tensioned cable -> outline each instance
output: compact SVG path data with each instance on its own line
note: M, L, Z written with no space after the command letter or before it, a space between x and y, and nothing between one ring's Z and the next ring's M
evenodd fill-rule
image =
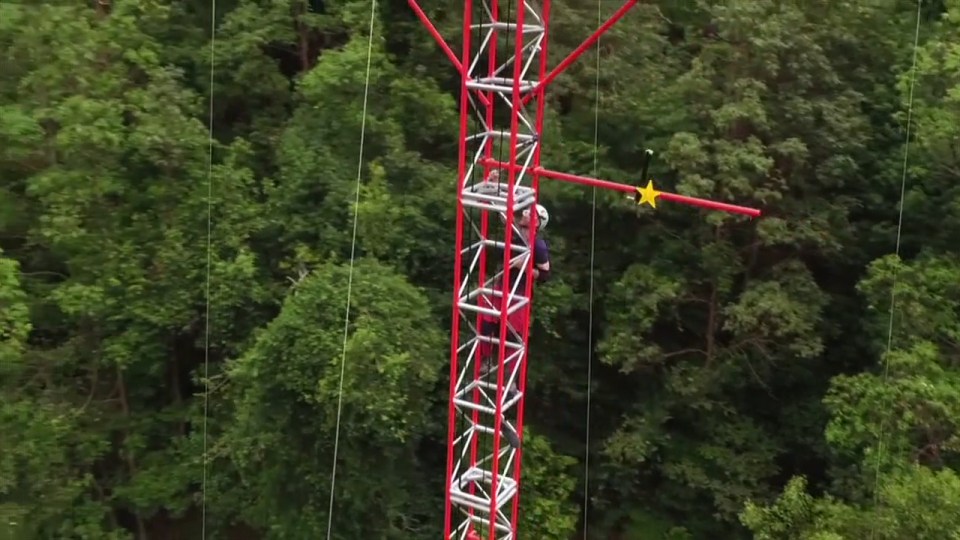
M335 486L341 418L342 408L346 358L346 350L348 339L353 275L354 271L355 253L358 225L358 213L363 165L363 154L371 68L373 36L376 8L376 0L372 0L369 27L368 47L361 121L361 130L358 150L359 154L354 207L353 226L347 288L344 329L338 392L338 398L331 479L330 498L328 513L327 540L331 538L335 492Z
M888 333L884 363L883 385L887 387L889 376L889 358L892 347L897 280L899 272L899 260L901 244L901 236L904 214L904 203L912 121L912 112L916 79L919 39L922 10L922 0L918 0L910 86L909 90L906 128L902 167L899 213L895 247L895 253L897 260L891 285ZM875 505L879 503L879 496L882 456L884 449L883 441L885 428L885 423L882 419L878 436L875 475L874 497ZM872 532L872 537L876 537L876 526Z
M588 354L587 379L586 427L585 442L585 461L584 465L585 477L583 508L584 513L583 534L584 540L588 539L589 491L590 433L592 383L593 345L593 308L596 218L597 188L592 186L591 240L590 245L589 284ZM601 57L600 38L597 43L595 86L595 107L593 169L593 177L598 176L598 143L599 121L600 91L600 65ZM598 0L597 11L598 26L602 25L602 0Z
M208 459L208 420L210 387L209 376L210 322L210 304L212 249L212 200L214 136L214 85L215 63L216 9L216 0L211 0L211 19L210 28L211 32L210 51L210 68L209 85L210 91L208 117L208 157L207 208L207 244L205 290L205 326L204 349L204 396L202 430L202 442L203 448L202 465L201 500L201 538L206 539L206 494Z

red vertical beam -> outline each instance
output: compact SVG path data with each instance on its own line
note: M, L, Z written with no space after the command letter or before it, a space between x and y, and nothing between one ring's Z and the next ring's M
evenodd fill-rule
M467 83L469 74L462 68L461 73L460 122L459 143L456 228L454 273L452 291L453 297L451 331L451 355L449 394L447 464L445 488L445 539L450 537L452 522L451 486L454 458L456 451L454 444L456 433L456 406L454 400L458 376L459 334L460 319L459 314L459 292L462 273L462 255L464 224L463 190L466 180L466 169L469 104ZM471 42L471 34L470 30L472 9L472 0L465 0L463 30L462 66L469 65Z
M522 485L521 481L523 450L523 433L525 413L527 368L530 358L529 335L533 312L533 302L530 301L526 327L521 331L525 350L519 376L518 387L521 393L521 398L518 404L517 423L516 427L521 441L520 447L517 451L514 467L514 478L518 486ZM539 139L534 154L531 168L533 173L532 186L535 191L535 203L539 205L541 152L543 144L543 122L545 106L545 85L538 85L535 94L537 100L535 122L535 130ZM538 82L547 75L547 70L551 0L542 0L541 22L543 29L538 71ZM532 300L534 281L533 270L535 262L535 247L537 228L532 226L529 232L528 245L531 249L530 260L524 270L527 274L525 296ZM513 500L512 526L515 536L519 538L519 502L523 491L521 486ZM531 216L537 216L536 209L531 208Z
M657 191L657 198L663 200L711 210L721 211L753 217L758 217L762 215L762 211L756 208L737 205L706 199L682 195L674 193ZM637 193L637 186L633 186L615 182L550 170L540 167L532 171L540 177L558 180L593 187L633 194ZM507 168L512 167L509 163L484 160L485 164ZM514 165L514 169L521 169L519 165Z
M488 46L488 76L494 76L497 65L497 48L498 32L494 27ZM495 93L488 90L485 94L485 121L487 126L493 126L495 110ZM481 284L486 282L487 248L481 249L479 260L479 278ZM489 211L483 210L481 220L481 233L483 241L488 239L489 229ZM493 137L485 139L483 151L486 158L491 159L493 155ZM493 23L499 19L499 0L489 0ZM483 175L485 180L493 170L498 168L493 165L484 165ZM481 318L478 314L478 326Z
M506 349L502 344L507 341L507 313L511 289L510 276L510 261L512 254L513 229L515 214L513 208L515 201L514 191L517 183L517 150L519 115L521 105L520 84L523 68L523 31L525 12L522 0L519 0L517 12L517 28L514 33L515 45L515 56L513 64L513 83L510 125L510 138L508 184L505 248L503 255L503 279L501 305L498 360L494 443L492 465L491 505L490 512L489 539L497 538L496 529L497 494L499 479L499 458L503 415L504 375L504 360Z
M498 31L493 27L488 47L488 74L493 77L497 64L497 47ZM487 126L493 126L495 107L495 96L493 92L486 92L486 99L482 101L485 107L485 121ZM481 246L478 262L478 277L480 285L486 282L487 247ZM481 213L481 241L486 241L489 237L489 228L490 216L488 211L484 210ZM475 467L477 462L479 437L475 437L471 439L470 460L470 468ZM497 21L499 16L499 0L489 0L492 22ZM485 138L484 143L484 154L488 159L493 157L493 138ZM478 354L474 360L474 379L479 380L481 376L481 359ZM472 402L480 403L482 395L478 387L473 390ZM474 425L479 423L480 411L474 408L472 415ZM487 165L483 167L483 179L487 178L494 167ZM481 327L481 322L484 317L478 313L475 322L479 331ZM471 482L470 489L470 495L476 494L476 484ZM472 509L468 512L473 515ZM483 21L482 16L479 22Z

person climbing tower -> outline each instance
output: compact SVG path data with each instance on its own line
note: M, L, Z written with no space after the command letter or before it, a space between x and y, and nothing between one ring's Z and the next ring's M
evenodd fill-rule
M518 222L519 235L514 233L514 238L520 237L518 243L525 245L528 241L530 227L535 225L537 232L533 252L533 269L534 283L545 283L550 279L551 271L549 247L546 241L540 234L549 220L549 214L544 206L536 204L536 217L532 216L529 207L523 211ZM523 264L526 259L521 257L511 263L510 289L522 296L526 294L527 276ZM534 286L531 290L530 303L508 315L509 326L517 333L522 333L530 322L530 308L534 294ZM494 316L482 315L480 325L481 335L494 338L499 336L498 318ZM492 367L494 347L492 343L482 342L479 348L479 355L483 362L483 371L489 371ZM499 309L498 297L487 297L487 306L493 309ZM498 279L494 286L494 290L499 291L503 283Z
M534 283L543 283L549 280L551 271L549 247L545 239L539 234L545 227L549 220L549 213L543 205L537 204L533 213L530 208L524 209L516 221L518 230L513 233L514 242L519 245L528 245L531 227L537 232L533 250L533 262L532 273L534 277ZM519 257L511 263L510 276L510 289L520 296L526 295L527 274L523 265L530 257ZM512 331L521 335L529 325L533 291L531 287L531 297L528 303L508 316L508 324ZM494 342L482 341L478 348L478 357L481 363L481 376L489 375L497 363ZM499 338L499 318L495 316L480 315L480 334L495 341ZM511 446L519 449L519 437L508 424L504 423L503 432ZM517 381L513 380L506 392L507 401L512 400L518 393ZM487 307L498 310L500 306L498 296L485 297ZM499 181L499 171L493 170L484 183L492 183ZM501 291L502 281L498 279L494 285L494 290Z

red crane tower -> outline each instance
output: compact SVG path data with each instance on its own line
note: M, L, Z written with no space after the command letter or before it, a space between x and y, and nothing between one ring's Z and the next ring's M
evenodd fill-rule
M463 540L516 540L517 534L528 332L533 278L531 262L537 227L529 227L528 239L521 236L514 214L537 205L541 177L632 193L638 202L655 206L659 199L757 217L760 210L656 191L651 181L640 187L547 170L540 166L545 88L638 2L629 0L579 46L551 70L546 66L551 0L477 0L464 0L461 55L459 59L415 0L407 2L461 76L455 265L454 269L445 510L444 538ZM479 350L485 346L495 351L496 365L486 369L481 364ZM499 331L493 334L481 330L483 320L495 320ZM511 270L526 273L526 280L510 279ZM493 170L506 172L489 182ZM497 213L501 219L490 220L490 213ZM518 290L520 281L526 282L525 290ZM499 270L488 272L488 263ZM497 51L503 41L507 50Z

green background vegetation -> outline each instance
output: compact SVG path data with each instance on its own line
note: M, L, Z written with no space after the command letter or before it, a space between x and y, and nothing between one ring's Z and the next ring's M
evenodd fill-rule
M589 53L551 87L543 161L551 168L633 182L646 146L658 152L652 171L660 189L760 206L767 215L755 221L664 203L656 210L634 207L619 194L597 193L589 539L958 540L960 524L960 1L926 1L923 6L899 259L897 229L917 7L908 0L687 1L642 2L601 41L598 170L593 171L595 53ZM367 50L368 1L222 0L212 9L202 0L101 2L0 5L0 538L121 540L201 537L243 539L325 539ZM403 1L380 4L375 32L341 431L333 539L438 539L441 528L457 124L457 76ZM530 368L521 536L533 540L564 540L583 534L591 197L589 188L544 181L542 200L549 208L554 280L538 289ZM556 63L595 27L596 2L556 0L550 62ZM455 44L462 4L445 0L429 4L430 15ZM212 177L209 330L207 335L207 181ZM208 110L212 94L215 144L209 163ZM215 75L210 82L211 22L216 24ZM210 453L203 499L203 443ZM897 300L889 346L891 288ZM205 358L209 360L209 395L203 395ZM603 1L605 16L619 4Z

